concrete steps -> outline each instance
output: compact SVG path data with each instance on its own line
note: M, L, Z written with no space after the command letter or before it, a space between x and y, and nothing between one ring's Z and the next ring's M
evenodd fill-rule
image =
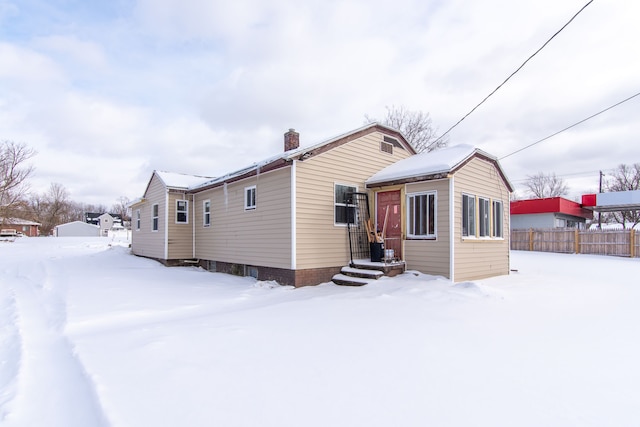
M366 260L354 260L352 265L343 267L340 273L333 276L332 281L338 285L351 286L360 286L368 284L384 276L392 276L403 273L405 269L405 262L399 262L387 263L373 262Z

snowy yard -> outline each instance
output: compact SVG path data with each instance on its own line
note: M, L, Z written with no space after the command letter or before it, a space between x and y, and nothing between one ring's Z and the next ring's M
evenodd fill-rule
M132 256L126 247L106 238L20 238L13 242L0 242L0 424L6 426L86 427L91 426L550 426L639 426L640 418L640 260L593 256L512 252L513 275L455 285L443 279L410 273L360 288L340 287L332 284L296 289L190 268L166 268L156 262Z

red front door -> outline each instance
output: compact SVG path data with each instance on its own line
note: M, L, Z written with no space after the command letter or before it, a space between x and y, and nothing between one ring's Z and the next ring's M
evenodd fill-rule
M401 251L402 245L401 204L401 197L400 190L390 191L378 192L376 196L376 225L377 229L380 233L384 232L384 242L385 250L393 249L395 258L403 259Z

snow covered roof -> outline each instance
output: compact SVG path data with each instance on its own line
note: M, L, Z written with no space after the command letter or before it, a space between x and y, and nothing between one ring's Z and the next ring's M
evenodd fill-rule
M39 226L42 224L37 222L36 222L19 218L0 218L0 223L15 225L28 225Z
M306 146L283 152L246 167L215 178L164 171L153 171L160 178L167 188L193 191L215 186L243 177L274 169L289 163L293 159L304 160L311 156L317 155L330 149L334 143L346 142L351 141L350 137L356 136L360 133L378 129L397 136L398 142L413 155L416 151L406 140L400 131L385 125L376 122L372 122L354 130L339 135L310 146ZM130 207L143 201L143 198L139 198L126 205Z
M155 171L155 174L162 180L166 187L178 189L188 189L203 183L204 182L211 179L211 177L192 175L163 171Z
M312 155L317 155L332 144L348 137L354 135L372 128L381 128L396 134L402 137L401 143L409 150L413 153L415 153L414 149L404 139L400 131L376 122L372 122L354 130L344 133L310 146L306 146L287 151L268 158L249 166L216 178L210 179L207 181L196 184L189 188L192 190L217 185L222 183L247 174L258 173L263 169L267 169L278 162L283 163L295 159L303 160Z
M429 152L425 152L406 158L388 166L372 176L366 182L367 185L371 185L386 182L393 181L422 176L428 176L450 172L473 155L480 152L495 161L495 157L481 151L473 146L465 144L461 144Z

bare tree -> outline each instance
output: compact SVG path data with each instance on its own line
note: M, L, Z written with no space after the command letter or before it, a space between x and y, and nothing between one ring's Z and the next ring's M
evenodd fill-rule
M62 184L56 183L51 183L47 192L41 195L33 195L30 200L30 209L31 213L41 225L40 230L43 235L49 235L57 225L72 221L74 217L73 214L72 203L68 199L68 192Z
M437 139L436 134L436 130L433 126L429 113L425 113L421 111L411 111L402 106L398 107L392 105L391 107L387 106L385 107L387 111L385 118L380 123L400 131L417 152L432 151L436 149L446 147L449 141L448 137ZM379 121L366 115L365 118L368 123Z
M121 196L117 199L117 203L113 205L112 209L112 213L119 214L124 222L130 220L128 211L129 211L128 205L131 200L125 196Z
M636 163L631 165L620 164L605 182L605 187L606 191L627 191L640 190L640 163ZM627 226L634 227L640 223L640 210L629 210L625 211L612 212L607 215L608 219L612 219L616 222L622 224L624 228Z
M562 178L557 177L555 173L545 174L542 171L534 175L528 175L525 185L527 188L529 194L537 198L557 197L568 195L568 187Z
M3 141L0 145L0 217L2 219L13 216L18 209L23 205L27 193L29 189L27 180L34 170L32 165L24 164L37 153L24 144L20 144L9 141Z

